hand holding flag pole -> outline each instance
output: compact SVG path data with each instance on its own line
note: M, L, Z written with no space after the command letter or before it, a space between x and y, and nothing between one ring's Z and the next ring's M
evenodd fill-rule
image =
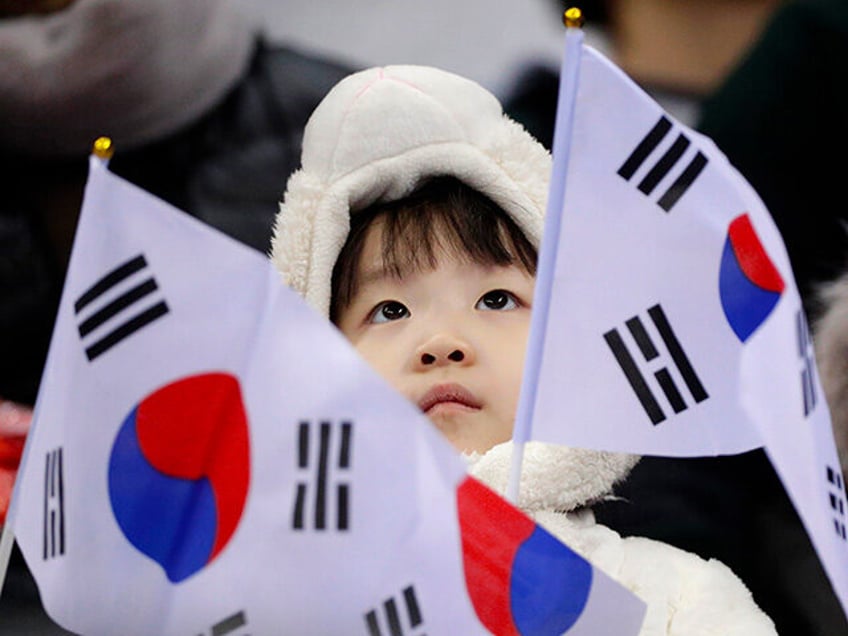
M533 309L521 388L513 434L513 452L510 472L505 495L508 501L515 504L518 500L520 479L525 443L530 439L536 401L536 393L550 308L549 303L555 268L565 192L567 174L583 40L583 15L579 8L573 7L564 11L563 20L566 27L563 62L560 78L553 144L553 160L544 230L538 257Z

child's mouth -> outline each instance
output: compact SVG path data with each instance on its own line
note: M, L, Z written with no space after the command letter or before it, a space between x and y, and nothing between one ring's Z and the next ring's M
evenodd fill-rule
M417 403L421 411L428 415L443 412L452 412L458 410L465 411L478 410L482 406L478 399L467 389L461 385L454 383L434 385Z

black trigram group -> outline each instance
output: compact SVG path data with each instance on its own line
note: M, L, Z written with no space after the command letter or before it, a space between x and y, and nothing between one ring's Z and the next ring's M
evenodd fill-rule
M212 636L225 636L233 634L238 630L247 625L247 619L244 611L239 611L213 625L209 633ZM240 632L244 636L249 636L244 632ZM204 634L198 634L198 636L204 636Z
M815 366L812 341L804 311L800 308L796 313L796 335L798 346L798 353L801 363L801 383L803 399L804 416L807 417L815 408L817 401L817 395L815 385Z
M168 305L155 293L159 290L156 280L147 274L147 260L140 254L121 264L106 274L79 296L73 307L78 321L78 330L90 362L126 338L169 312Z
M632 345L628 343L617 328L608 331L603 336L618 364L652 423L657 425L668 417L657 399L656 387L662 392L674 413L679 413L687 409L687 400L668 368L672 364L685 384L692 399L696 404L706 400L709 396L672 328L661 306L657 303L646 311L667 354L661 354L659 347L638 315L624 321ZM634 343L642 362L638 362L632 350ZM653 391L650 384L655 384Z
M369 636L413 636L425 636L419 631L413 631L423 626L423 619L413 586L409 586L403 589L401 594L406 611L406 620L407 630L404 632L404 624L395 598L391 597L382 603L382 612L378 612L379 608L368 611L364 616ZM381 628L381 624L385 626L385 630Z
M351 466L352 440L353 427L351 422L345 421L335 424L323 420L318 425L305 421L299 424L297 436L297 467L304 475L304 480L297 482L292 524L294 530L328 530L331 522L328 518L334 508L335 514L335 530L345 531L350 528L350 484L340 479L347 474ZM311 505L312 517L307 519L307 508ZM330 503L334 494L335 506ZM317 449L313 441L317 436ZM335 450L335 461L333 461L333 450Z
M65 507L63 449L60 447L47 453L45 459L45 471L43 501L43 559L47 560L65 554Z
M709 161L699 149L683 168L678 167L685 161L683 157L691 143L689 138L681 131L671 144L655 161L647 170L637 184L638 190L650 198L657 186L669 175L674 173L673 180L662 192L656 201L660 208L669 212L697 178ZM664 114L642 139L616 172L628 182L659 148L662 142L671 132L673 127L671 122Z
M845 493L842 475L840 470L827 466L826 468L827 480L829 484L828 491L828 495L833 517L834 528L838 536L844 541L848 538L848 534L846 531L846 508Z

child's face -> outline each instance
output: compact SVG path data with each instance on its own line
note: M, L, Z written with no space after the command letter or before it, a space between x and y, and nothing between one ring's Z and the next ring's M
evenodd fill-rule
M471 263L444 252L440 253L436 269L417 271L399 279L384 272L380 253L382 225L378 220L368 230L356 273L359 287L350 304L340 311L337 322L341 330L371 365L399 391L419 407L458 450L482 452L511 437L521 381L535 279L517 266L487 266Z

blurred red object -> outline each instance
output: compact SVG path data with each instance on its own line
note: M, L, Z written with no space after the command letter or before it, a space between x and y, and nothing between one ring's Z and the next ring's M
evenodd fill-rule
M4 524L10 500L15 479L22 455L25 439L32 420L32 410L22 405L0 399L0 527Z

